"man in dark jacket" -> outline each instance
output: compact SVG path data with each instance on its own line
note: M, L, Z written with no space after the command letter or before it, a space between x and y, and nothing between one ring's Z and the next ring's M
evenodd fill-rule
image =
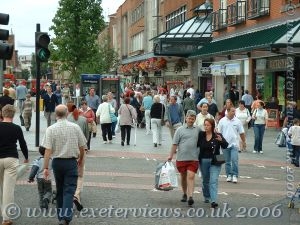
M44 115L47 120L47 126L48 128L51 124L55 123L56 118L55 113L55 107L59 104L58 101L57 96L54 94L52 92L51 86L47 86L46 89L47 93L42 96L42 97L44 101Z

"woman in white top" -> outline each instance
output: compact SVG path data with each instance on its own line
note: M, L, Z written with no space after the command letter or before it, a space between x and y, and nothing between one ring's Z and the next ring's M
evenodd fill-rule
M248 124L251 119L251 116L249 111L245 106L245 101L241 100L239 102L239 106L236 110L235 112L235 116L241 121L244 128L245 133L245 137L246 136L248 128ZM244 146L242 141L240 139L240 152L242 151L246 151L243 146Z
M108 143L112 143L112 130L111 125L112 127L112 121L110 115L110 113L115 113L115 110L110 103L106 102L108 101L108 99L107 95L103 95L102 98L103 103L100 104L96 112L96 116L99 117L100 117L100 123L102 132L103 142L105 145L107 142L107 137L108 139Z
M268 115L267 111L262 107L264 107L264 103L261 101L256 105L258 106L254 111L252 117L255 121L254 122L253 130L254 130L255 141L254 145L254 149L253 153L259 153L263 154L262 147L263 138L266 126L267 125Z
M199 114L196 117L195 125L201 127L199 128L203 131L205 131L204 124L204 120L207 119L214 119L214 117L210 114L208 112L208 103L201 103L200 106L200 110L201 110Z

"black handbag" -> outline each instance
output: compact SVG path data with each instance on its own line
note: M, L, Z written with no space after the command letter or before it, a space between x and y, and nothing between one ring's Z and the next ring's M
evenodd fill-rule
M223 154L220 154L216 155L215 153L216 145L214 145L213 150L214 148L213 153L212 164L215 165L221 165L225 163L225 158Z
M225 163L225 158L223 154L219 155L215 155L214 153L212 161L213 166L214 165L221 165Z

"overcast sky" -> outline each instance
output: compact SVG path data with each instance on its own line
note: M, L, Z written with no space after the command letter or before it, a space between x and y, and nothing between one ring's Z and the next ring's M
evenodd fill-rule
M41 27L41 31L48 32L49 27L52 25L52 20L54 17L58 7L59 0L0 0L0 13L5 13L10 15L10 20L8 26L2 26L2 29L9 29L15 36L15 49L18 50L19 55L24 55L31 54L34 50L34 33L36 30L36 24L39 23ZM115 13L119 6L125 2L125 0L103 0L101 5L103 9L104 15L107 19L107 15Z

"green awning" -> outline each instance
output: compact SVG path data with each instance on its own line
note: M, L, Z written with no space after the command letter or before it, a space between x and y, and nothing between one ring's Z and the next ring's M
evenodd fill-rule
M207 57L215 55L224 55L244 51L250 51L254 49L270 48L271 43L272 44L285 34L291 29L300 23L300 20L291 22L272 26L268 28L257 30L253 30L253 29L239 35L231 36L225 38L214 40L210 43L206 44L200 49L191 54L189 58L202 57Z

